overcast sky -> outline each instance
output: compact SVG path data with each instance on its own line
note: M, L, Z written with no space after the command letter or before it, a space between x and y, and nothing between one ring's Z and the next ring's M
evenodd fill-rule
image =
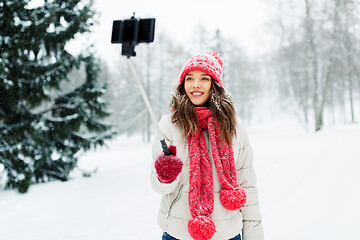
M215 0L185 0L177 1L155 0L130 0L126 1L122 0L95 0L94 8L100 13L99 20L99 25L94 28L91 41L95 42L97 52L104 58L110 58L116 52L120 52L120 45L115 45L110 43L112 24L112 20L123 19L131 17L133 12L136 12L136 17L145 18L156 18L155 37L156 42L156 32L163 31L167 33L173 38L185 45L195 37L193 29L200 23L210 30L220 29L222 33L225 37L231 37L235 39L250 53L262 52L266 45L264 42L264 24L268 20L269 12L268 7L262 0ZM79 45L84 46L88 45L89 39L85 39L86 43Z

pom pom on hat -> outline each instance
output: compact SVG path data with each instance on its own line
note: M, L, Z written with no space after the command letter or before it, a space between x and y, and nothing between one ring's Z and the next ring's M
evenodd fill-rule
M246 194L244 190L240 187L236 187L238 188L230 189L231 190L226 189L222 189L220 192L220 200L222 204L224 207L225 208L231 211L237 210L244 206L246 202Z
M211 239L216 231L214 222L212 220L205 216L197 216L197 217L190 220L189 219L188 226L188 230L191 237L195 240L206 240Z
M221 86L223 86L222 75L222 70L224 63L222 58L220 54L214 51L210 51L203 54L194 56L188 60L188 61L184 66L180 76L180 82L182 82L187 74L192 71L196 71L195 70L204 72L208 74Z
M223 60L220 54L214 51L210 51L206 53L209 54L215 57L215 58L219 63L221 67L222 68L224 64Z

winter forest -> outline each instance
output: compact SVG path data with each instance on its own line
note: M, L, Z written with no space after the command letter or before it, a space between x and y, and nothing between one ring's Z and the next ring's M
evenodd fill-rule
M310 131L319 131L326 125L358 122L360 115L360 105L359 101L360 87L359 69L356 63L359 53L359 3L355 1L273 1L270 3L278 9L272 20L267 22L265 31L272 39L271 48L266 53L251 57L236 40L223 34L221 29L210 29L198 23L191 34L200 36L188 45L174 44L174 39L160 31L154 44L147 46L139 46L138 51L137 64L148 93L159 117L169 111L168 106L169 95L175 84L183 63L194 52L203 52L209 49L213 49L221 53L227 61L224 70L224 81L236 104L238 115L248 123L263 121L279 109L296 118L301 125ZM113 111L112 119L120 133L130 134L141 131L149 140L151 125L139 94L126 90L134 87L129 68L124 59L119 59L117 73L110 74L104 64L104 79L108 79L110 87L107 96ZM121 96L122 101L110 101Z
M19 220L25 230L23 235L16 233L17 220L40 211L24 210L27 202L36 209L45 210L38 217L43 224L57 206L43 205L37 201L53 201L55 197L47 200L50 194L70 205L59 205L57 213L68 211L73 203L79 207L59 220L65 222L72 217L77 219L70 227L62 222L56 230L50 222L47 226L56 234L66 230L58 239L85 239L87 230L78 215L101 218L105 223L98 225L94 222L84 222L93 227L93 239L140 239L138 235L123 230L121 223L134 231L135 218L130 221L118 220L104 205L109 204L117 214L133 214L126 207L134 190L126 191L127 202L118 187L105 186L133 178L129 170L140 164L146 166L139 171L140 177L130 185L132 189L138 187L152 197L145 204L153 205L154 209L135 212L144 216L145 230L152 236L147 239L161 239L156 224L156 212L159 200L147 184L152 142L156 131L134 79L127 58L121 55L121 45L110 45L111 21L104 25L102 20L106 15L99 6L115 1L69 0L0 0L0 239L49 239L50 234L40 231L26 220ZM253 140L258 169L259 185L267 234L277 234L274 229L288 219L295 221L280 205L297 209L294 214L307 219L306 211L320 211L320 217L305 224L313 234L313 239L338 239L354 239L348 230L359 218L351 215L351 225L330 220L329 227L341 229L333 235L319 234L328 228L321 224L319 233L310 227L335 216L320 207L332 191L325 180L340 175L339 195L360 198L348 187L359 179L358 149L360 110L360 0L298 0L294 1L276 0L258 0L262 11L267 13L266 19L258 30L259 34L252 50L241 40L241 26L234 22L227 22L233 33L194 18L193 25L188 28L188 35L182 39L172 34L163 18L156 19L155 40L152 44L140 44L135 48L136 56L133 60L157 119L170 112L169 101L184 63L191 56L211 50L219 52L225 61L223 72L224 85L235 103L236 113L249 129L249 137ZM85 192L83 197L70 200L60 193L69 182L69 195L85 189L99 189L99 195ZM301 226L267 239L301 239L304 233L294 236ZM270 188L280 184L288 195L277 205ZM317 179L318 175L307 170L308 166L322 172L323 165L327 165L324 176L314 184L312 178ZM106 43L93 40L104 26L108 35ZM131 17L134 9L128 2L118 17ZM224 3L224 9L245 7L243 1ZM312 203L295 190L315 195L322 192ZM351 207L354 200L340 198L337 202ZM280 146L285 149L282 156L273 150ZM297 208L297 200L312 206ZM111 58L102 48L109 45ZM274 176L267 172L268 169L280 172ZM3 226L10 230L2 238ZM149 9L144 15L156 18ZM350 169L341 171L342 165L349 165ZM308 185L315 185L318 190L309 190ZM100 209L92 210L98 203L103 204ZM134 152L140 153L130 164ZM346 214L337 212L339 217L348 218ZM170 7L165 4L163 11L170 11ZM115 207L120 200L124 208ZM283 179L293 178L287 185ZM13 214L17 210L24 213L19 215ZM286 129L288 122L294 129ZM103 167L103 174L96 172ZM274 193L285 194L278 189ZM305 165L300 167L295 160ZM115 195L106 193L106 188ZM142 18L141 12L135 15ZM341 129L334 133L332 129Z

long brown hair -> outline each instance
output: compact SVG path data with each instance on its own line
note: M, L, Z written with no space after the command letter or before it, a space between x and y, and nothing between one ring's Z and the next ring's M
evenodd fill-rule
M213 79L212 80L210 94L210 98L207 104L213 115L219 122L220 128L220 134L219 139L226 142L227 144L231 145L233 139L236 135L236 117L234 105L231 96L226 93L225 89L221 86ZM198 131L198 117L195 109L185 92L184 83L186 81L182 81L175 89L171 97L170 107L173 111L172 118L172 122L178 124L183 130L183 136L186 140L190 136Z

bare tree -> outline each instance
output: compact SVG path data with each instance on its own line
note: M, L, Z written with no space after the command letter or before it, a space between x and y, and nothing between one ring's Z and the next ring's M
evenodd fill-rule
M303 113L301 118L307 123L313 122L315 131L320 130L324 124L324 113L327 106L331 106L333 115L335 115L335 98L339 99L338 104L345 114L345 102L350 104L352 122L355 122L354 107L354 92L355 78L358 78L357 68L354 62L358 52L356 44L357 40L354 30L359 24L355 13L358 6L357 2L349 0L341 0L323 1L305 0L294 8L290 8L289 3L282 0L278 1L281 13L276 21L279 33L279 47L276 51L274 67L279 80L279 90L283 99L288 97ZM302 8L302 13L297 12ZM348 95L348 101L344 97ZM287 24L290 20L291 24Z

